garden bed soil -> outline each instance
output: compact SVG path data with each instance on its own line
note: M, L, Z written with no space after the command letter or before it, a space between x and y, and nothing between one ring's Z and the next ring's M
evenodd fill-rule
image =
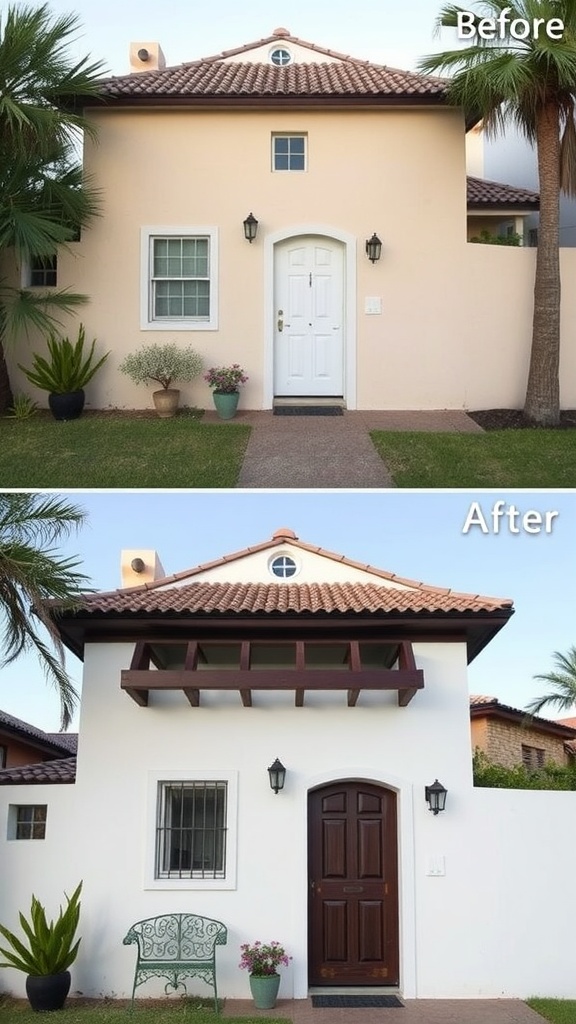
M522 410L506 409L492 409L469 412L468 416L486 431L513 429L544 429L526 420ZM545 429L576 429L576 410L562 410L560 416L559 426Z

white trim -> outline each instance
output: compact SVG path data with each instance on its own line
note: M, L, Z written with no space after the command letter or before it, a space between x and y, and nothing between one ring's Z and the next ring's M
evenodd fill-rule
M187 771L172 771L164 770L159 772L149 772L145 825L146 831L144 844L145 858L143 888L147 890L231 890L236 888L237 870L237 828L238 806L238 773L232 770L212 771L193 770ZM225 874L225 878L155 878L157 804L160 782L180 782L210 782L215 781L227 783L227 825Z
M264 335L263 382L263 408L272 408L274 395L274 323L275 247L277 243L301 236L321 236L344 244L344 311L345 333L344 381L343 393L347 408L352 410L357 408L357 283L356 264L357 240L355 236L332 225L313 223L292 225L267 235L264 240Z
M218 331L219 307L219 241L218 228L213 226L183 225L149 225L141 227L140 264L140 329L144 331ZM210 317L205 320L201 319L173 320L166 319L155 321L150 319L150 239L155 236L193 237L204 236L209 237L210 263Z

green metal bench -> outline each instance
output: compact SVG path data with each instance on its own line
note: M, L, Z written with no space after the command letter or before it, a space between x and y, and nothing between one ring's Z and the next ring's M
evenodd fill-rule
M183 978L199 977L213 988L215 1009L218 1013L215 952L216 944L226 945L227 939L227 929L221 922L193 914L183 913L163 915L139 921L131 927L123 941L125 945L135 943L139 946L132 993L132 1006L134 1002L136 988L154 976L167 979L165 993L170 988L175 990L181 986L187 991Z

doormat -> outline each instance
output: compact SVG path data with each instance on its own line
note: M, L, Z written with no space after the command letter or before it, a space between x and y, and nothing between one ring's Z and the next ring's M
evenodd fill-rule
M275 406L273 410L273 415L296 416L294 415L313 416L338 416L343 414L343 410L341 406L336 406L320 405L316 406L310 405L282 405L280 406Z
M403 1008L404 1004L397 995L355 995L335 994L333 995L311 995L312 1006L316 1008L366 1008L370 1007L383 1008Z

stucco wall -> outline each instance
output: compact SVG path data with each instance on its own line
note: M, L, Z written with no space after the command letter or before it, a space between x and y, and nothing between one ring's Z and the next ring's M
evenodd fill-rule
M350 319L347 345L353 353L345 385L348 406L364 408L412 408L520 406L523 402L530 346L534 251L467 244L463 129L459 113L450 110L232 111L172 111L100 111L92 115L100 131L99 144L88 143L85 165L102 191L102 216L59 261L59 283L90 295L90 302L81 313L89 335L112 355L87 390L88 407L145 407L151 405L150 387L136 386L117 370L123 355L145 343L174 340L199 350L207 366L240 361L250 378L241 398L243 408L260 408L272 404L271 357L276 318L271 293L274 246L271 240L295 234L320 234L346 240L349 262L346 312ZM217 331L141 331L140 230L143 225L216 226L219 236L219 326ZM308 133L309 169L302 173L273 173L270 168L271 133L280 131ZM562 404L576 405L576 295L565 287L563 294ZM181 387L184 403L211 407L209 388L201 379ZM375 230L383 241L382 259L373 266L366 257L363 243ZM14 363L28 361L28 345L24 339L10 361L16 389L29 390ZM250 246L243 237L242 221L251 210L259 221L258 238ZM574 252L562 252L565 279L570 281L576 269ZM381 314L365 313L365 299L380 298Z
M81 955L73 969L73 991L123 996L130 993L135 951L121 942L130 924L143 917L169 911L194 910L224 921L229 929L228 945L218 950L220 994L248 998L247 977L237 968L240 942L279 938L295 958L282 975L282 995L304 997L307 991L306 938L306 800L309 789L337 778L369 779L391 787L398 793L400 883L401 989L406 997L576 995L569 926L576 906L565 884L574 843L576 794L472 790L465 652L460 644L415 644L416 662L425 672L426 685L407 708L398 708L392 697L362 695L357 708L347 708L343 694L307 696L305 708L294 708L292 695L255 695L253 708L241 708L238 694L191 709L182 693L152 695L149 708L139 708L119 687L120 669L130 664L131 645L90 645L85 674L77 784L73 786L0 787L0 899L3 922L16 926L18 909L28 906L31 888L55 911L62 894L84 878ZM231 773L237 781L237 878L233 889L152 888L145 872L154 827L154 773L184 773L192 771ZM43 842L6 840L7 803L48 802L47 839ZM448 788L447 810L432 817L424 800L424 787L438 777ZM278 755L288 769L285 790L276 796L269 788L266 768ZM2 976L3 987L22 994L24 978L7 969ZM540 935L554 935L554 956L542 959Z

